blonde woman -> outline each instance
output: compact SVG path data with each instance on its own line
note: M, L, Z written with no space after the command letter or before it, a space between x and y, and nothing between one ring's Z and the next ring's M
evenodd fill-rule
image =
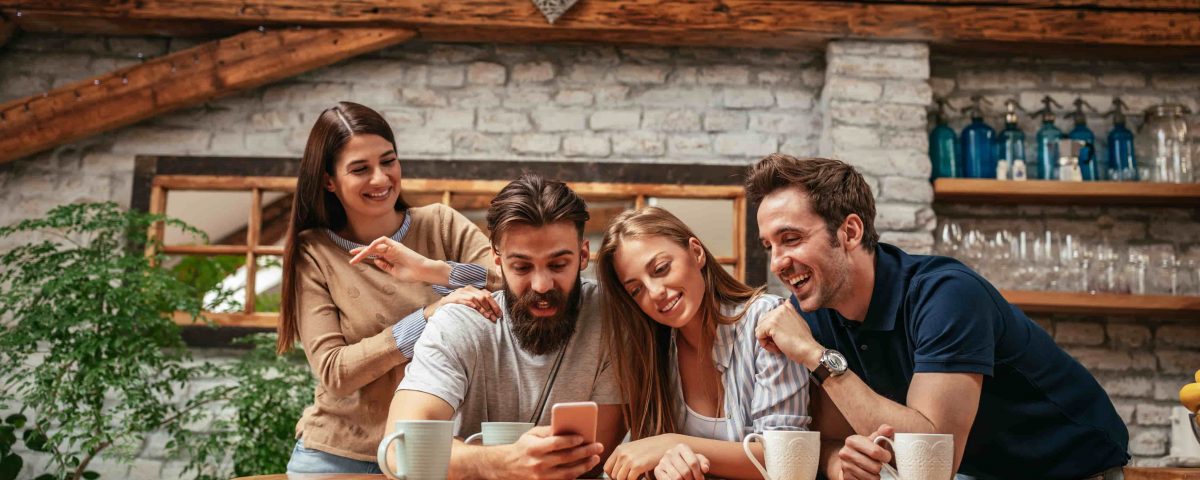
M615 480L634 480L652 473L655 479L703 479L705 474L726 478L759 478L759 473L744 454L740 442L745 434L766 429L805 429L808 425L808 373L802 366L760 347L754 334L756 322L784 300L742 283L723 269L685 223L662 208L648 207L620 214L610 225L598 253L598 275L602 284L606 343L613 352L618 382L626 401L625 416L633 441L619 446L605 464L605 471Z

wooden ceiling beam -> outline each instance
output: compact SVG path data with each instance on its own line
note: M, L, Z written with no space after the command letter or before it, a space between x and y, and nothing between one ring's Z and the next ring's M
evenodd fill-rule
M670 45L787 48L803 47L837 38L857 38L922 41L949 45L965 42L1062 45L1080 44L1175 47L1200 47L1200 6L1189 0L1061 0L1054 2L1026 0L1001 0L985 3L960 0L898 0L887 2L803 0L779 1L751 0L618 0L581 2L550 26L529 1L461 0L445 3L420 0L165 0L117 3L110 0L0 0L0 8L6 13L22 10L18 25L25 30L55 29L66 32L88 33L87 26L102 22L185 22L220 25L277 25L403 27L417 30L423 38L440 41L547 43L570 41Z
M333 28L310 28L302 30L286 29L248 32L208 43L56 89L45 94L12 101L0 106L0 164L95 134L135 123L143 119L286 78L351 57L404 42L413 37L415 32L399 29Z

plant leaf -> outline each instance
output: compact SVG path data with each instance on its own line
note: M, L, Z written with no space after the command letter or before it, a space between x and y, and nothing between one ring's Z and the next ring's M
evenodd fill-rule
M23 459L15 453L10 453L2 458L0 461L0 480L14 480L20 472L23 465Z
M8 416L5 420L6 423L15 427L16 428L23 428L25 425L27 420L25 416L18 413Z

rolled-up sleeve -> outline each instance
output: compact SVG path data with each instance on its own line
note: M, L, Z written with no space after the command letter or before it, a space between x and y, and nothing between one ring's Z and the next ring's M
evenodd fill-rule
M423 308L419 308L392 326L392 334L395 341L396 348L407 358L411 359L413 357L414 349L416 343L425 329L426 321Z
M445 296L458 289L468 285L477 288L483 289L487 287L488 274L488 270L480 265L450 261L445 262L451 266L451 270L448 281L449 286L435 285L432 286L433 290L440 295Z
M775 427L807 428L811 421L808 411L809 397L809 372L800 364L792 361L782 354L774 353L762 348L758 348L755 361L756 369L750 412L754 431L759 432Z

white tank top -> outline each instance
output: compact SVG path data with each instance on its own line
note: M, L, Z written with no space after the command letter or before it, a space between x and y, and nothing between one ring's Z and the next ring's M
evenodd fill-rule
M714 418L702 415L696 412L689 406L684 398L678 367L677 358L672 354L671 361L674 373L673 378L677 397L683 405L684 416L682 428L680 433L687 436L727 441L740 441L741 439L734 435L732 424L728 418ZM671 340L674 342L674 335ZM672 353L676 350L672 348Z
M681 434L688 436L717 440L730 441L737 441L740 439L735 438L732 432L732 427L728 419L708 417L697 413L684 403L686 413Z

